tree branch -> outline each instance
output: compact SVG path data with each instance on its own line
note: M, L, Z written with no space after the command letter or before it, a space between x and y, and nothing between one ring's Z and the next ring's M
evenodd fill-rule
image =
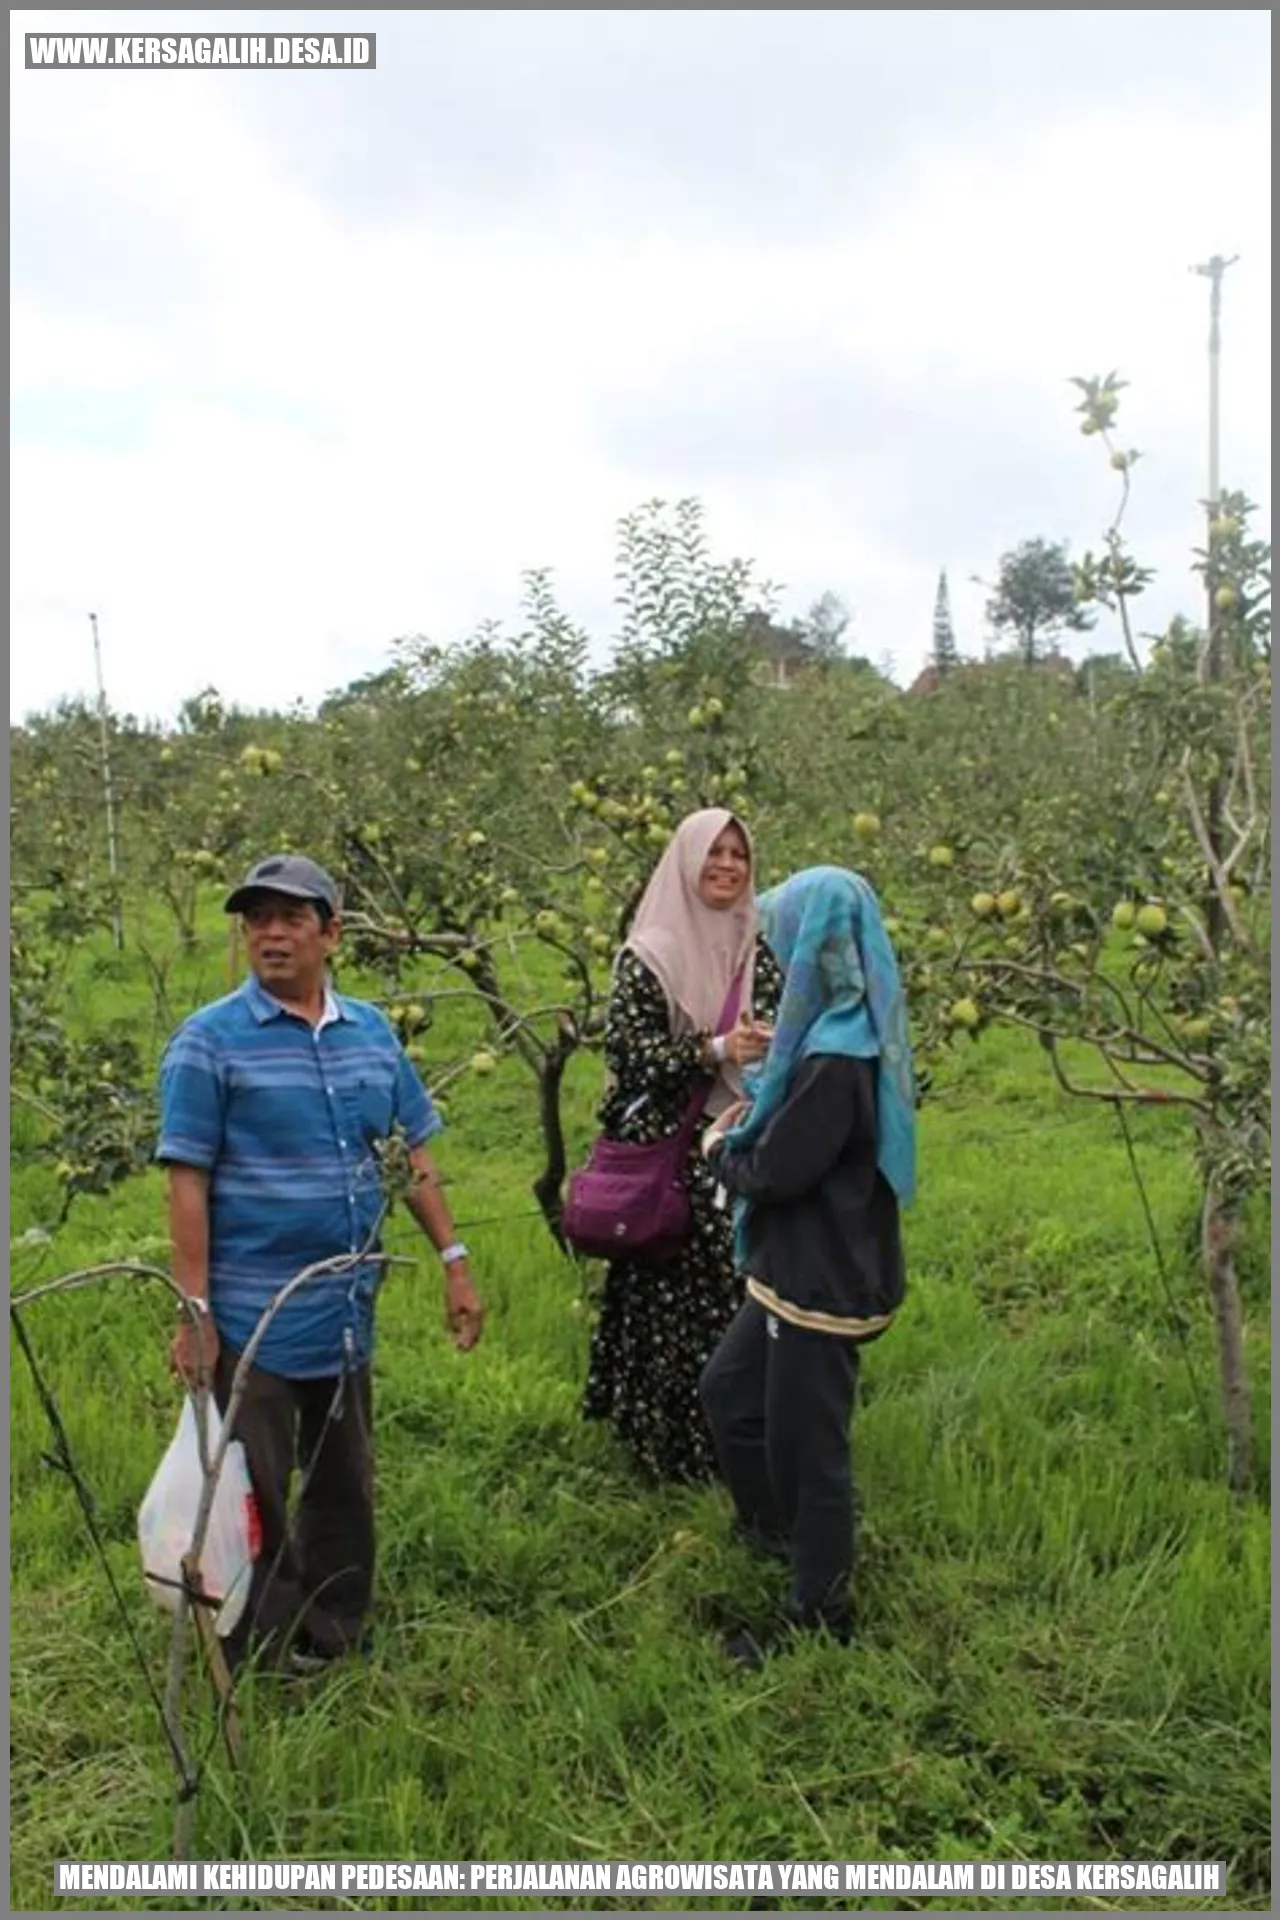
M1219 860L1200 807L1190 768L1190 749L1183 756L1180 774L1186 804L1194 835L1210 874L1216 894L1236 940L1246 951L1253 952L1254 944L1229 891L1229 874L1232 866L1244 850L1247 841L1239 840L1227 860Z
M1062 1090L1073 1097L1091 1099L1112 1105L1127 1104L1176 1105L1190 1108L1208 1118L1211 1110L1206 1103L1194 1097L1158 1089L1106 1089L1081 1086L1070 1079L1058 1056L1059 1037L1042 1029L1041 1033L1055 1075Z

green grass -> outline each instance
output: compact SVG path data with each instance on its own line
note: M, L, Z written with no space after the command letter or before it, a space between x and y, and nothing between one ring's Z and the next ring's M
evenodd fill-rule
M607 1436L579 1419L592 1287L527 1214L538 1158L528 1077L517 1061L456 1086L440 1154L491 1313L482 1348L460 1357L444 1341L435 1268L403 1221L391 1238L416 1264L391 1273L381 1312L376 1388L381 1530L378 1645L372 1665L290 1688L260 1680L243 1697L249 1764L238 1778L211 1752L198 1805L199 1856L515 1859L1201 1858L1228 1861L1227 1907L1270 1907L1269 1495L1241 1505L1224 1492L1211 1325L1193 1261L1194 1182L1179 1118L1152 1111L1132 1122L1138 1155L1169 1269L1172 1306L1161 1285L1121 1137L1111 1116L1058 1094L1034 1048L995 1032L947 1063L922 1122L922 1194L908 1221L911 1299L892 1335L868 1353L854 1449L864 1511L854 1651L809 1645L752 1677L725 1666L709 1622L726 1598L764 1613L778 1582L732 1546L717 1491L641 1491ZM15 1907L49 1907L56 1858L164 1858L171 1840L173 1784L161 1733L67 1483L42 1461L50 1439L20 1353L12 1355L12 1891ZM168 1308L124 1282L32 1309L26 1323L64 1412L158 1685L167 1633L140 1590L134 1512L176 1417L163 1360ZM165 1257L160 1177L151 1174L106 1199L78 1202L39 1277L107 1257ZM159 1038L150 988L132 965L85 957L80 1006L87 1022L117 1018ZM1250 1218L1244 1264L1261 1460L1269 1427L1268 1216ZM174 1012L225 984L225 950L216 932L169 977ZM13 1163L14 1234L53 1213L52 1177L23 1156ZM569 1074L574 1151L587 1140L599 1066L582 1059ZM444 1060L480 1035L468 1009L451 1007L431 1036ZM482 1907L626 1906L628 1898L491 1898ZM202 1688L191 1688L191 1734L203 1751L214 1728ZM35 1277L35 1255L13 1260L15 1290ZM1182 1896L1126 1904L1186 1910ZM1000 1907L947 1895L932 1905ZM808 1893L778 1906L836 1904Z

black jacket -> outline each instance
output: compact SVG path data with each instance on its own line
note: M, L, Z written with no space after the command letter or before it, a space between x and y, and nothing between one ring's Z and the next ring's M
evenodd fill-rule
M752 1295L800 1324L862 1338L875 1337L902 1302L906 1287L897 1198L877 1166L876 1098L878 1062L833 1055L813 1055L800 1062L784 1102L754 1144L741 1151L722 1146L712 1150L711 1164L726 1192L753 1202L747 1225L747 1274Z

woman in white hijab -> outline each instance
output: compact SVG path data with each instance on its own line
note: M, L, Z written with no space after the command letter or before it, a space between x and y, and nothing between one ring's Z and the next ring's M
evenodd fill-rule
M741 1097L741 1069L763 1058L781 990L781 973L756 928L753 846L744 824L723 808L695 812L680 824L651 877L617 961L604 1039L609 1081L599 1123L608 1138L640 1143L671 1137L678 1131L696 1091L709 1087L704 1112L711 1119ZM684 1175L694 1220L683 1248L665 1263L620 1259L607 1269L583 1406L588 1418L608 1420L644 1475L653 1480L697 1480L716 1474L716 1456L697 1394L700 1371L739 1308L742 1278L734 1273L731 1214L718 1204L716 1184L699 1149L701 1126L694 1133Z

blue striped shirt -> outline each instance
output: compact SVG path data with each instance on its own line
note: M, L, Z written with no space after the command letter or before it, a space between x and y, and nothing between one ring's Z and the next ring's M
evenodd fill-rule
M411 1148L423 1144L444 1125L386 1018L370 1004L327 992L325 1016L316 1028L286 1009L251 976L239 990L198 1010L175 1032L160 1070L161 1123L156 1160L206 1169L210 1176L209 1304L221 1340L242 1351L264 1310L284 1282L312 1263L367 1248L384 1201L373 1145L399 1123ZM380 1269L367 1262L339 1276L321 1276L307 1282L277 1311L256 1354L256 1365L287 1378L321 1378L368 1359L373 1342L373 1305Z

